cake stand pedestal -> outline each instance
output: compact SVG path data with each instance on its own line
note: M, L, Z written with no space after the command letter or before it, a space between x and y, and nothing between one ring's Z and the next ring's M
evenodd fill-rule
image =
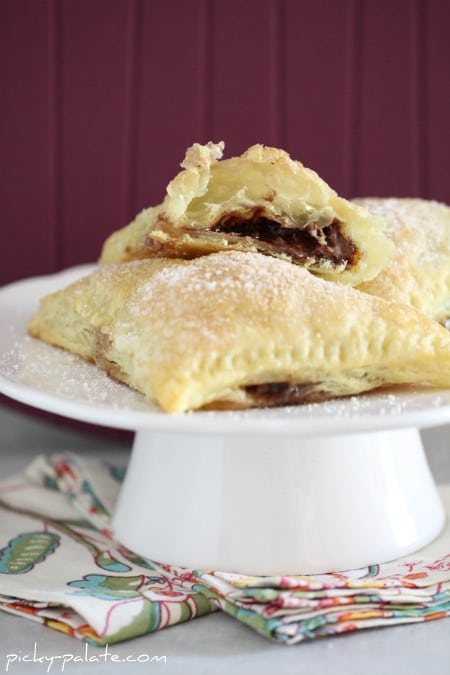
M250 575L280 575L337 572L383 562L408 554L427 544L439 534L445 522L444 511L426 460L418 429L408 428L379 432L330 436L297 436L193 434L138 432L113 522L114 535L130 549L152 559L186 567L238 572Z

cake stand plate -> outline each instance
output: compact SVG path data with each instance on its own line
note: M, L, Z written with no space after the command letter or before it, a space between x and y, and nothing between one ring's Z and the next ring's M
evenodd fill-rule
M10 397L35 407L82 421L136 431L135 440L125 480L113 519L114 536L129 548L149 558L190 568L213 569L255 575L305 574L342 571L391 560L420 549L436 537L444 526L444 511L423 450L419 429L450 422L450 390L411 388L395 389L317 404L283 408L240 411L210 411L171 415L149 405L140 394L111 380L104 372L74 356L26 336L26 323L36 309L40 297L65 286L93 268L83 266L46 277L28 279L6 286L0 292L0 391Z

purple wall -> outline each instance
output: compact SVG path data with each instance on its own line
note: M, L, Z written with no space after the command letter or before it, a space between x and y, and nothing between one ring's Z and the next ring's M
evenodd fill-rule
M177 170L186 147L195 141L225 140L227 157L257 142L280 146L316 170L345 196L374 194L430 197L450 202L449 160L450 150L450 2L444 0L132 0L0 0L0 62L1 122L0 126L1 282L51 271L97 258L104 237L130 220L138 210L161 200L167 182Z

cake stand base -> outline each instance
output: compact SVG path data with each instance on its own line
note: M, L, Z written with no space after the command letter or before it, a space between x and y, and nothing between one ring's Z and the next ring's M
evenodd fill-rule
M114 535L128 548L150 559L195 569L211 569L253 575L295 575L345 571L391 560L418 550L434 539L444 527L445 514L425 456L419 432L414 428L370 433L307 437L294 436L157 433L142 431L137 433L126 477L113 520Z

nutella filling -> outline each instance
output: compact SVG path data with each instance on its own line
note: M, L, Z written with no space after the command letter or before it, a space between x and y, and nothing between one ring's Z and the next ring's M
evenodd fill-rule
M323 391L321 391L317 384L307 383L273 382L275 383L270 383L246 386L244 389L246 394L250 397L254 406L263 407L271 407L293 405L297 405L305 403L318 402L322 401L330 397Z
M257 208L243 221L242 215L229 213L209 229L210 232L220 232L254 239L268 244L278 252L287 255L297 262L314 261L327 261L337 266L344 264L355 264L357 257L357 249L353 242L345 236L342 230L342 223L335 219L327 223L311 222L297 226L293 225L283 225L262 215L262 208Z

